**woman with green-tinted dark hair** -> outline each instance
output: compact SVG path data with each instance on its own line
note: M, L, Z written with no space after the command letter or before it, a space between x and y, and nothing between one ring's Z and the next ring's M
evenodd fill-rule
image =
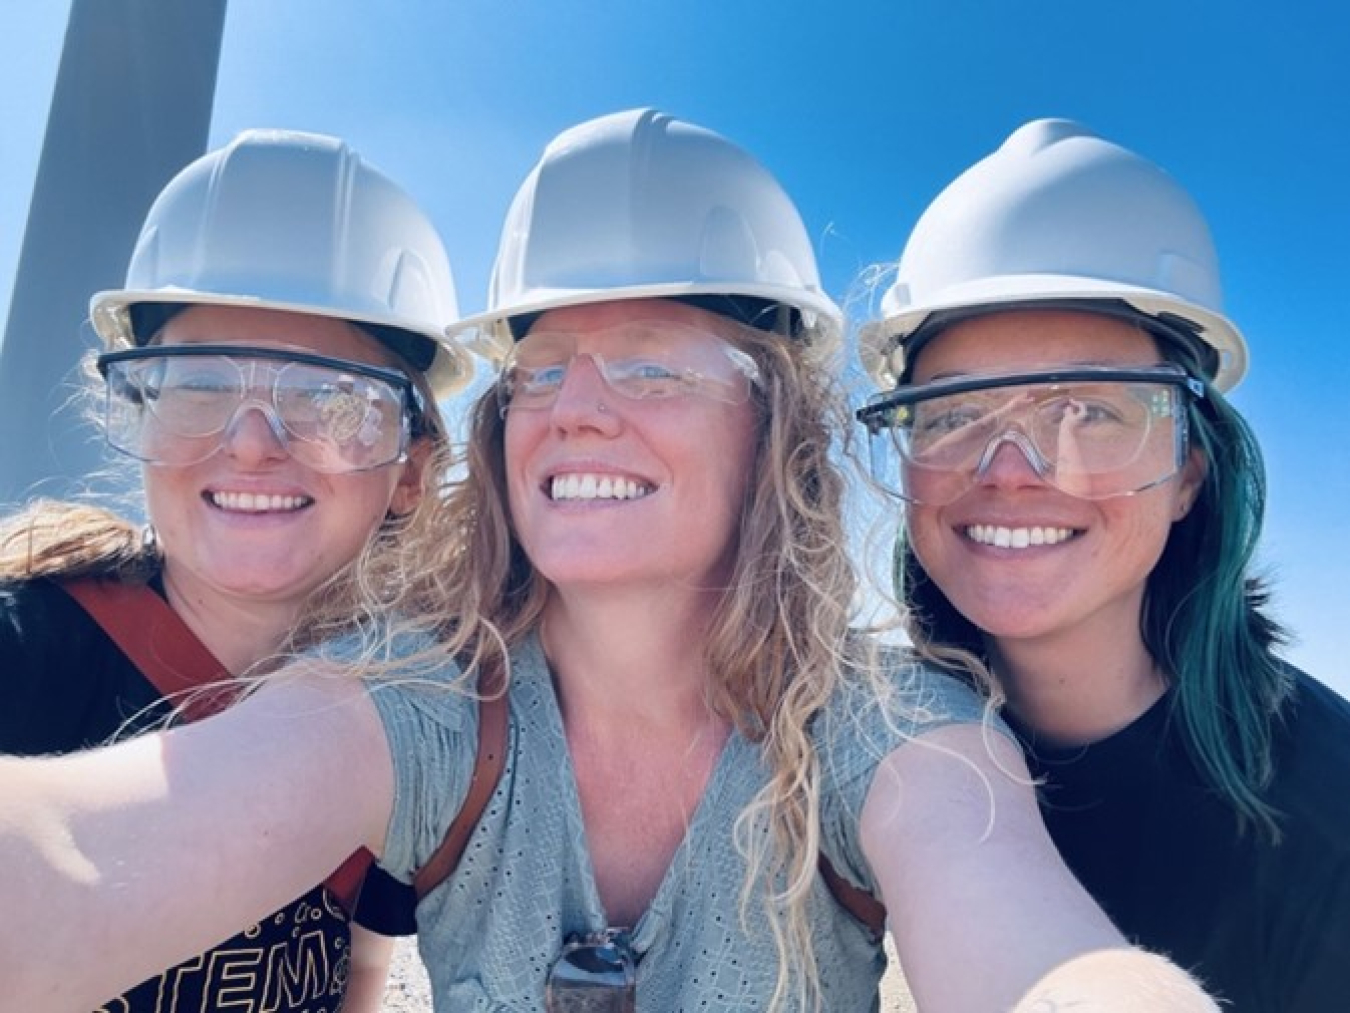
M1247 370L1247 345L1221 308L1217 261L1206 223L1190 196L1157 166L1064 120L1028 123L936 197L911 233L879 320L863 329L863 357L884 390L857 414L873 434L874 464L905 502L905 523L894 560L897 592L908 607L913 641L955 670L989 679L1025 748L1051 836L1075 873L1126 935L1192 969L1236 1013L1311 1013L1341 1006L1341 962L1350 949L1350 704L1277 656L1285 633L1268 611L1266 587L1250 572L1264 514L1265 478L1257 439L1224 395Z

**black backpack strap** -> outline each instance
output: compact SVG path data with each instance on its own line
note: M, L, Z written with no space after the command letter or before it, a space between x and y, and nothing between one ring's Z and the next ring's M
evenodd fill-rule
M500 673L494 669L480 678L479 722L476 758L469 788L461 808L447 830L441 844L426 863L414 874L413 885L419 901L451 874L459 863L470 836L477 825L498 782L504 765L509 718L508 703Z

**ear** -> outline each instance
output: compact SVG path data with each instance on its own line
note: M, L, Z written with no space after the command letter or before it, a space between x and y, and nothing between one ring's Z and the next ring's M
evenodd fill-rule
M1181 470L1174 501L1173 518L1174 523L1182 520L1187 516L1199 495L1207 474L1208 465L1206 460L1198 449L1192 448Z
M412 513L421 501L423 494L423 480L424 474L431 461L433 448L432 441L424 436L413 441L408 451L408 459L401 466L401 470L390 500L388 513L392 516L401 517Z

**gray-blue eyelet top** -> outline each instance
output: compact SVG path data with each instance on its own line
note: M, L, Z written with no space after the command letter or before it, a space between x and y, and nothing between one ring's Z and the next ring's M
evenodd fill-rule
M550 966L567 937L608 928L587 849L578 794L550 672L537 638L530 638L512 653L508 744L504 771L456 870L424 898L417 910L420 949L429 972L436 1009L442 1013L543 1013L544 986ZM752 907L742 919L740 900L746 865L733 840L734 821L766 781L759 746L732 732L650 908L631 929L638 962L638 1009L647 1013L767 1009L779 959L761 913ZM860 687L842 690L812 725L822 765L822 850L842 876L878 894L859 842L859 815L879 760L906 741L947 724L985 721L984 703L973 691L951 678L906 661L895 668L893 700L885 707ZM381 865L406 882L439 846L468 789L475 761L478 701L440 685L460 674L452 667L428 681L371 680L375 700L395 759L395 804ZM818 876L808 911L827 1011L854 1013L876 1009L885 959L880 945L834 898Z

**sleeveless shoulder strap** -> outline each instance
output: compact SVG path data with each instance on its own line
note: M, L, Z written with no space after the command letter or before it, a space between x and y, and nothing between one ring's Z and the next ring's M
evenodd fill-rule
M62 582L60 586L97 622L107 635L167 700L189 693L180 711L187 721L202 719L223 710L238 698L240 688L225 667L198 638L169 604L148 586L88 578ZM352 912L366 872L374 858L364 847L347 859L323 884Z
M440 845L425 865L415 873L413 881L414 890L419 901L453 872L459 862L469 838L477 824L499 780L504 764L509 715L509 707L500 670L493 669L484 673L479 682L480 695L477 750L470 785L463 804L447 831Z

